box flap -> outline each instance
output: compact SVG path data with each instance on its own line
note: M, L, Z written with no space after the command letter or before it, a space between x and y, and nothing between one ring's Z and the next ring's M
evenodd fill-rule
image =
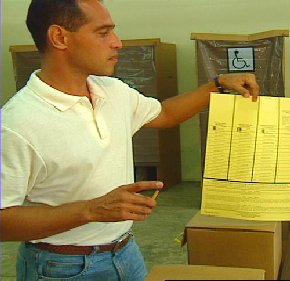
M219 267L203 265L186 265L169 264L165 265L155 265L150 273L146 279L146 281L152 281L187 280L264 280L265 276L265 271L261 269L238 268L226 267Z
M203 229L208 228L236 230L254 231L267 232L274 232L277 226L277 222L267 221L254 221L235 219L216 217L213 216L201 215L199 211L188 223L185 228L201 228Z
M191 33L191 40L213 40L234 41L251 41L275 37L289 37L289 31L290 30L287 29L283 30L272 30L250 34L232 34L212 33Z

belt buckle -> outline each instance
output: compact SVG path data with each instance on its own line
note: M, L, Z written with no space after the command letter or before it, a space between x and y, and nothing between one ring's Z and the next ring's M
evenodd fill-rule
M121 245L123 241L124 242L127 238L128 240L126 241L129 241L132 236L133 238L133 234L132 231L129 231L127 232L120 237L117 241L112 251L115 252L117 251L125 245L121 246L123 245Z

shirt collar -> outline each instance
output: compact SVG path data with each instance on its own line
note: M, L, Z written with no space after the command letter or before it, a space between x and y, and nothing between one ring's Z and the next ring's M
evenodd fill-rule
M64 111L72 107L81 100L86 99L88 97L70 95L56 89L44 82L36 75L40 70L35 70L31 75L27 85L33 92L42 98L47 102L51 104L60 111ZM89 76L87 79L88 86L91 94L96 98L98 97L103 98L105 97L104 93L100 89L92 80Z

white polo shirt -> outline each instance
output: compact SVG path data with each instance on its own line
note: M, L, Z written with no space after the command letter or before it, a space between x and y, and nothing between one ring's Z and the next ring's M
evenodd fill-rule
M161 110L161 105L156 99L145 97L121 81L115 78L90 76L87 81L92 97L93 106L87 97L72 96L56 90L43 82L33 72L26 86L15 95L2 109L2 197L1 208L22 205L25 199L33 203L41 203L53 206L81 200L87 200L102 196L119 186L134 182L134 177L132 145L132 135L151 120L158 116ZM133 222L129 221L104 223L100 222L90 223L41 240L56 245L68 244L87 245L97 245L111 242L130 229Z

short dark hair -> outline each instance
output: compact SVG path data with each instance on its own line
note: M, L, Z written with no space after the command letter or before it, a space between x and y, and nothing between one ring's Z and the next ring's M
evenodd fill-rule
M45 52L47 45L47 32L50 25L56 24L62 26L69 31L75 31L88 21L85 15L79 5L79 0L32 0L28 9L26 24L29 30L34 41L36 46L41 53Z

